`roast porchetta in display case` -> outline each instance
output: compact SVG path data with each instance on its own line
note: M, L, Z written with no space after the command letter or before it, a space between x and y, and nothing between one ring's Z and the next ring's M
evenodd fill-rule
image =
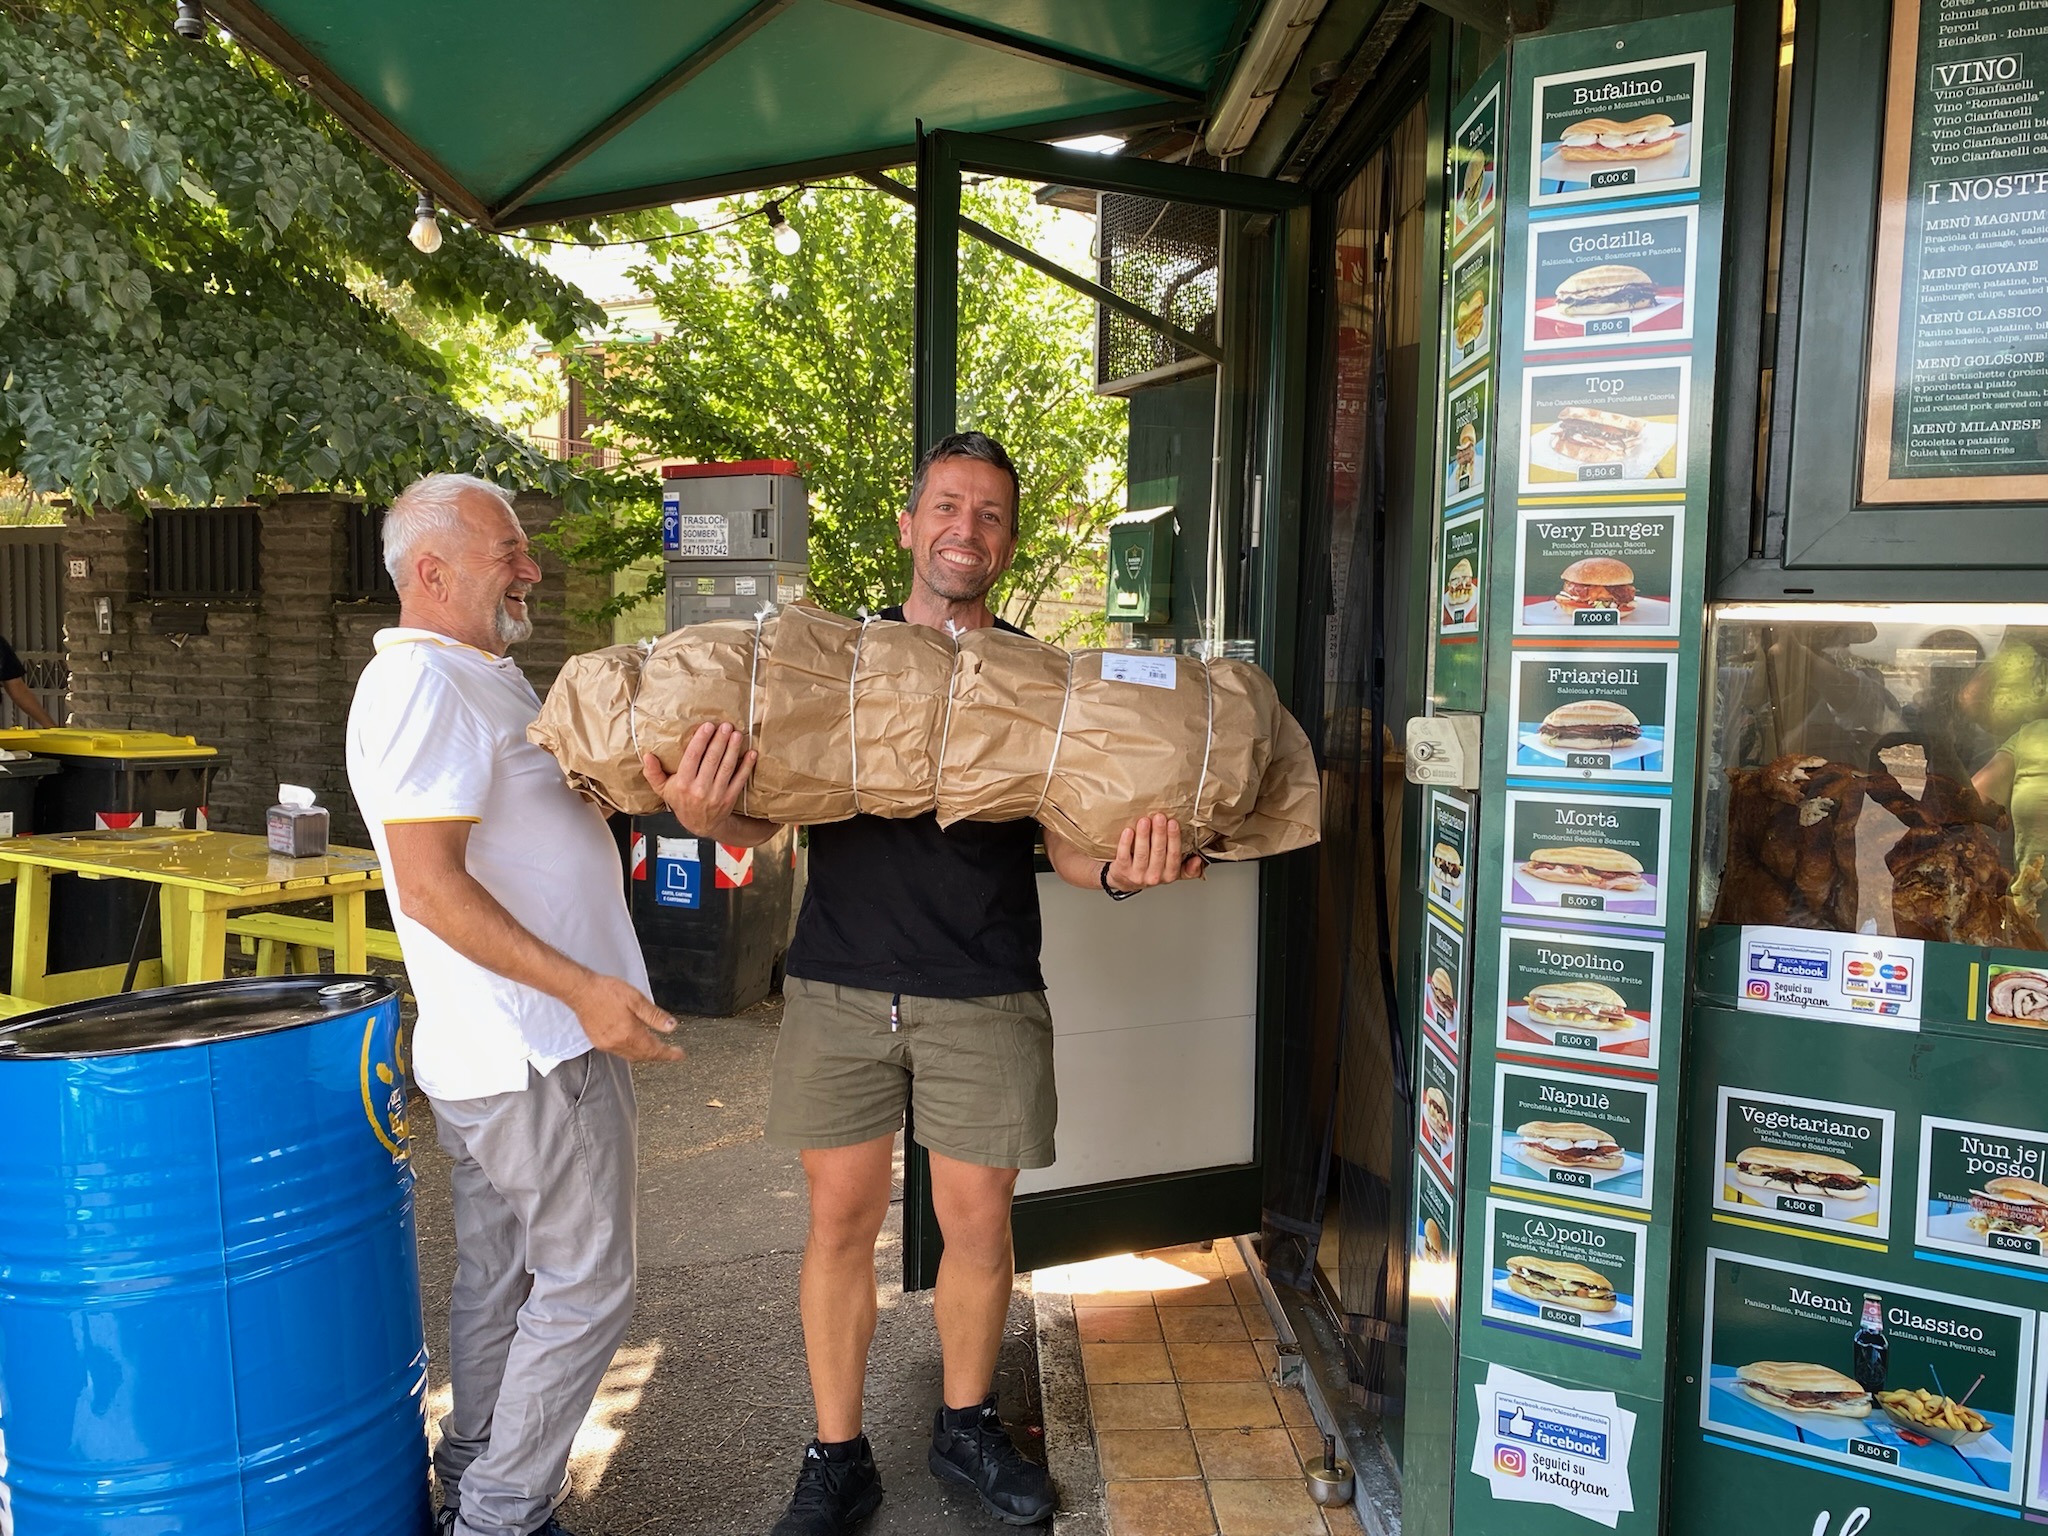
M1711 615L1709 664L1713 711L1701 746L1708 758L1702 819L1700 916L1712 923L1792 927L2021 950L2047 950L2048 864L2048 605L1786 603L1723 605ZM2022 974L2009 1001L2048 1022L2048 982L2029 989Z

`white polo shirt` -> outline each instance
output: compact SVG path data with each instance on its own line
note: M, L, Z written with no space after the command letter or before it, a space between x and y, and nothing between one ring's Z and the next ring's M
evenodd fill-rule
M526 739L540 700L516 663L428 631L396 628L375 635L376 653L357 685L346 733L349 782L385 871L396 927L419 1012L413 1047L413 1078L431 1098L466 1099L525 1089L530 1065L543 1075L592 1047L568 1005L467 959L406 914L403 886L390 862L386 825L431 820L474 821L467 847L467 870L527 930L571 959L647 990L647 972L625 902L619 856L600 812L568 788L555 758Z

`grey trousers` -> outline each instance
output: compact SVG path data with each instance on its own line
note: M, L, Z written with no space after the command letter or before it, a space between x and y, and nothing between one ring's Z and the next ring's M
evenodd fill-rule
M628 1324L635 1298L636 1108L628 1065L619 1058L595 1049L542 1077L531 1069L528 1089L470 1100L433 1100L438 1140L451 1158L457 1259L450 1314L451 1412L443 1418L434 1465L444 1501L460 1503L459 1536L526 1536L546 1523L565 1474L570 1448Z

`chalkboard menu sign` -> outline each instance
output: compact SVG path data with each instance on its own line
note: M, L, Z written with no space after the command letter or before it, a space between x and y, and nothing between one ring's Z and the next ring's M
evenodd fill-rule
M2036 10L2001 0L1895 0L1893 16L1862 495L1866 503L2002 502L2048 500L2048 35Z

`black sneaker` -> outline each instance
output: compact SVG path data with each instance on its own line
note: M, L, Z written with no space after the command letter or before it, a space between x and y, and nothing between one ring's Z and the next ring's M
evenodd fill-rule
M998 1414L993 1393L982 1404L972 1425L959 1431L947 1428L945 1408L938 1410L928 1461L932 1473L941 1479L974 1488L985 1510L1009 1525L1031 1525L1050 1519L1057 1507L1057 1498L1047 1469L1023 1456L1014 1446Z
M845 1460L827 1459L814 1440L806 1449L797 1484L787 1512L773 1528L769 1536L846 1536L876 1511L882 1499L883 1489L868 1440L862 1435L855 1455Z

